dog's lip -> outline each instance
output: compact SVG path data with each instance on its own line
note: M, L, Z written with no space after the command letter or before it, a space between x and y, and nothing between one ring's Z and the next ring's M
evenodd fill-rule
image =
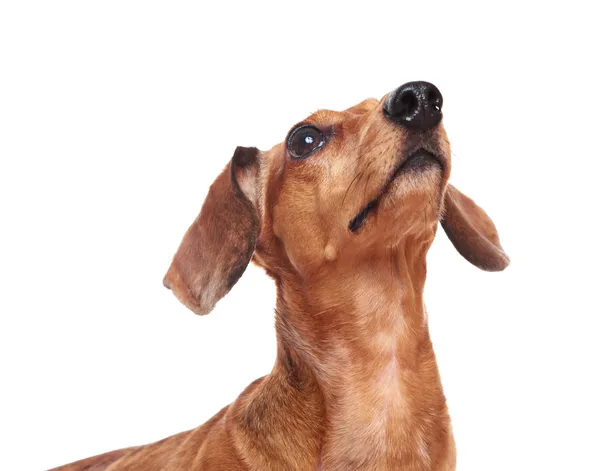
M444 168L444 164L440 158L434 154L422 148L420 148L409 154L407 158L401 161L392 173L376 197L367 203L349 223L348 227L351 232L356 233L360 230L369 214L376 208L380 200L387 192L394 181L397 177L410 171L422 171L434 165Z
M399 165L392 176L391 180L395 179L399 174L411 170L423 170L430 167L432 165L436 165L443 168L443 164L440 158L433 153L421 148L410 154L406 160Z

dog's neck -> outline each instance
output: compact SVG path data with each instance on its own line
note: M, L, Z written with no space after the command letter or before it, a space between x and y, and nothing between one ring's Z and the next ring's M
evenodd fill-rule
M333 264L309 282L283 278L278 284L277 329L279 345L279 361L294 370L292 376L305 381L315 381L322 395L326 415L323 454L324 469L362 469L367 462L377 466L393 466L411 461L425 463L432 461L431 439L438 431L433 428L446 425L447 413L429 334L423 300L423 291L426 273L425 257L429 244L405 244L381 253L379 257L370 257L351 269L347 266Z

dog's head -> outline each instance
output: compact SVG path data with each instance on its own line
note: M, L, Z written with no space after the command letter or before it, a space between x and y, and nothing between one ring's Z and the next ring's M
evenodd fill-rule
M252 259L274 277L297 276L306 279L340 263L357 267L365 260L385 256L388 250L405 243L427 249L433 240L439 222L458 251L473 264L485 270L503 270L508 264L508 258L501 247L494 224L484 211L448 182L451 164L449 143L441 122L442 96L436 87L426 82L411 82L400 87L380 100L370 99L342 112L321 110L292 127L284 141L265 152L252 148L238 147L227 166L211 187L201 211L185 235L164 282L188 308L198 314L207 314L236 282Z

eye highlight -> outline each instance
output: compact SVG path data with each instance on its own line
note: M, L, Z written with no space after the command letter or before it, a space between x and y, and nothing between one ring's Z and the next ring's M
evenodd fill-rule
M303 159L311 155L321 148L325 141L323 133L318 129L311 125L304 125L295 129L290 135L287 142L287 147L293 159Z

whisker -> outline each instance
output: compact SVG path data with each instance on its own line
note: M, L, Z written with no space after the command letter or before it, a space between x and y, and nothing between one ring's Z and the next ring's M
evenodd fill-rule
M342 201L342 209L344 206L345 200L347 196L350 189L355 181L360 178L366 169L362 171L358 173L357 173L347 188Z

